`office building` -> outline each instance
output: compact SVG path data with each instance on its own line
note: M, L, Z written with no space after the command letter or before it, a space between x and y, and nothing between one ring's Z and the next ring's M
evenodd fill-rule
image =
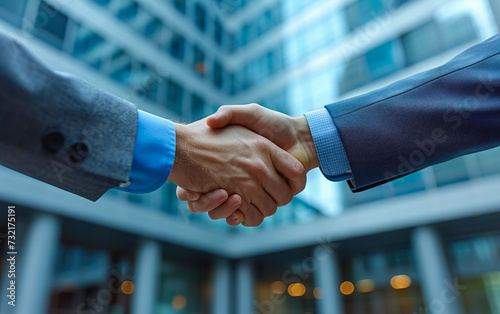
M452 160L365 192L352 194L345 183L328 182L317 169L309 174L307 189L257 228L231 227L202 215L191 214L175 196L175 186L168 183L152 194L136 195L110 191L95 204L2 167L0 171L0 213L15 205L17 250L16 311L6 303L9 265L2 257L0 313L135 313L243 314L430 313L500 313L500 148ZM342 99L361 94L442 64L467 48L498 33L500 22L500 0L61 0L0 0L0 29L19 39L53 70L73 73L137 105L141 109L177 121L192 122L214 112L221 105L254 102L296 116ZM1 257L7 252L7 213L0 217Z

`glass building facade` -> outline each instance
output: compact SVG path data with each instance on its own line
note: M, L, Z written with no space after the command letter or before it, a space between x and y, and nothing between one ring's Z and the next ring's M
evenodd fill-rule
M449 161L365 192L352 194L345 183L328 182L318 169L309 173L307 189L257 228L229 227L222 221L211 221L207 215L191 214L175 195L175 185L168 183L153 193L142 196L110 191L95 204L0 167L0 213L15 205L18 248L17 308L10 307L5 296L0 299L0 313L140 313L236 314L437 313L500 314L500 148ZM73 73L131 102L139 108L176 121L192 122L214 112L220 105L253 102L295 116L380 87L442 64L463 50L497 33L500 25L500 0L70 0L0 0L0 29L25 43L42 61L55 70ZM4 293L9 286L9 266L3 258L6 248L7 218L0 220L0 285Z

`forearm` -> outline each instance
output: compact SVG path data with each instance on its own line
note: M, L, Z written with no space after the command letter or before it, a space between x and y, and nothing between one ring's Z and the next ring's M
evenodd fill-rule
M500 145L500 88L500 35L476 46L461 54L443 66L417 75L371 93L337 103L327 107L339 130L353 173L355 190L362 190L435 164L443 162L462 155L479 151Z
M0 164L37 179L95 201L107 190L127 180L131 166L137 126L137 111L133 105L75 77L54 73L35 58L21 45L9 37L0 33L0 56L3 60L0 64L0 116L4 119L0 125Z

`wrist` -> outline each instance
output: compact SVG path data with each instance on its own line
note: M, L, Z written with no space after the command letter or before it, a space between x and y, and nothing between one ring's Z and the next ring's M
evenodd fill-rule
M295 128L298 140L303 148L304 151L307 157L306 163L299 159L303 163L305 168L307 172L315 168L320 166L319 158L316 149L309 125L305 116L300 116L302 117L294 118Z
M183 169L185 169L185 163L187 159L188 161L187 155L188 150L187 143L186 139L188 138L187 133L188 130L186 125L181 124L177 123L174 123L176 138L176 144L175 155L173 164L171 172L168 178L168 181L172 182L179 185L180 179L185 176L183 173Z

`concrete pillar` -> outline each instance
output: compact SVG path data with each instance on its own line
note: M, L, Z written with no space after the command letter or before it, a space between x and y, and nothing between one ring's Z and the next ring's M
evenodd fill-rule
M254 286L254 266L251 260L247 259L239 261L236 267L236 314L253 314Z
M230 314L230 306L231 294L230 296L231 284L230 265L228 260L223 258L218 258L215 260L214 271L213 296L212 310L212 314Z
M143 239L138 249L135 266L135 279L134 284L135 288L132 295L131 308L131 314L155 313L154 312L156 301L158 282L160 270L162 250L159 242L147 239Z
M317 265L315 273L315 278L316 286L320 288L321 293L321 297L317 302L317 309L319 314L343 314L343 300L339 288L341 283L340 268L337 254L331 247L319 246L315 250L314 255L317 262Z
M428 313L433 314L460 314L464 313L460 303L460 292L456 286L454 281L451 277L446 260L444 250L439 235L434 228L425 226L416 229L413 234L413 244L424 297Z
M500 30L500 0L489 0L491 6L492 12L494 16L499 32Z
M23 245L20 249L22 250L17 266L16 279L16 294L17 298L16 313L47 313L50 297L53 278L53 273L59 247L60 233L60 221L54 216L43 213L37 213L33 218L26 231L25 239ZM16 238L20 238L19 234Z

